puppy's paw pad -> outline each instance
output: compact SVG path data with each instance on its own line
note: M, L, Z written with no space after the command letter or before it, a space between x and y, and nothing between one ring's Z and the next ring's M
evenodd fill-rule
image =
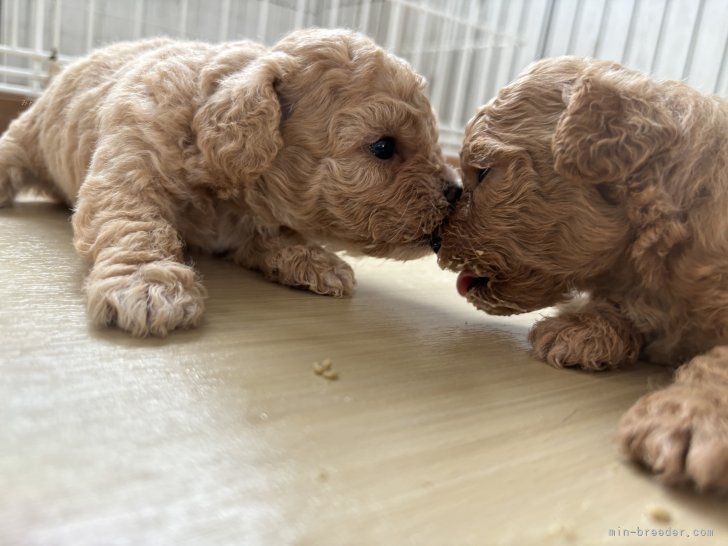
M114 324L136 336L164 336L174 329L194 327L199 322L204 310L205 291L192 268L172 261L160 261L136 266L125 266L125 274L117 275L119 267L96 265L89 276L86 285L89 312L95 323L107 325Z
M675 485L692 485L701 490L711 490L728 491L728 408L721 402L722 394L717 388L710 387L698 388L675 385L644 396L623 416L619 426L618 439L623 452L632 460L646 467L667 483Z
M576 367L592 371L602 371L616 368L635 359L636 341L628 340L627 342L606 323L599 324L594 320L587 324L569 317L557 316L538 321L529 334L534 353L538 358L557 368Z

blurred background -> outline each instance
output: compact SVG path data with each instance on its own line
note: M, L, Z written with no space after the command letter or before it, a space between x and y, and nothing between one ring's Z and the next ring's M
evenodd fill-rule
M705 92L728 95L728 1L724 0L0 0L0 118L13 117L26 98L40 93L50 77L62 65L92 49L113 42L161 35L207 41L250 39L271 44L293 29L309 26L351 28L366 33L383 46L407 60L429 80L429 95L440 117L443 145L450 154L456 154L462 137L463 126L476 110L532 61L544 57L570 54L616 60L663 78L682 79Z

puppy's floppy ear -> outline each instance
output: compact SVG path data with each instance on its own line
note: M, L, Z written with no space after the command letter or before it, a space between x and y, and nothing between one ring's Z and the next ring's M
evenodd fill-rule
M197 143L206 160L217 170L221 171L228 180L220 180L222 193L232 194L245 182L256 178L269 167L283 145L280 129L282 114L276 86L292 68L293 62L291 57L283 53L277 52L267 54L251 62L241 69L231 73L212 83L203 79L203 92L208 95L194 117L193 127L197 135Z
M654 82L641 75L612 64L609 70L603 66L590 70L576 81L566 95L566 110L559 119L552 143L555 171L565 179L600 184L603 191L614 191L625 199L626 212L636 236L630 250L630 256L645 285L657 289L669 274L670 257L689 236L684 216L670 194L663 187L661 181L674 155L679 136L677 123L663 103L664 99Z
M669 147L677 140L678 130L675 121L663 104L658 92L654 91L654 84L645 77L616 65L611 65L610 70L603 66L591 70L578 78L570 89L565 92L566 109L557 124L552 143L555 171L565 178L597 183L623 181L642 166L654 154Z

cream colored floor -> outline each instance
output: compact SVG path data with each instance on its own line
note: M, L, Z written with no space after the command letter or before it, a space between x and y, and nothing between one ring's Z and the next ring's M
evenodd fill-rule
M27 204L0 212L0 545L353 545L728 544L728 501L666 489L619 459L612 438L619 415L649 387L667 381L667 372L647 365L616 373L594 374L553 370L530 357L524 336L535 315L506 320L489 317L469 307L455 292L453 274L439 271L432 258L405 265L368 259L355 262L359 285L354 299L329 299L267 283L259 275L210 258L197 258L210 293L204 326L160 340L138 340L116 331L88 327L80 289L85 267L72 250L68 212L48 204ZM639 528L712 529L713 537L670 538L610 537L608 532ZM341 379L330 383L313 373L312 362L330 358ZM673 520L662 527L648 516L651 504L666 509Z

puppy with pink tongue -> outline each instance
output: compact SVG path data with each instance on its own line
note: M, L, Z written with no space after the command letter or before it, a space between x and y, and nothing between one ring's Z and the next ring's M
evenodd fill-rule
M560 305L559 313L536 323L529 335L536 356L557 367L605 370L635 363L639 359L679 367L672 385L643 396L622 418L618 438L624 453L671 484L689 484L699 489L728 490L728 214L728 101L702 94L680 82L656 80L612 62L565 57L537 62L477 112L468 125L460 156L464 187L462 197L442 229L438 260L441 267L459 272L456 290L475 306L493 315L510 315Z

